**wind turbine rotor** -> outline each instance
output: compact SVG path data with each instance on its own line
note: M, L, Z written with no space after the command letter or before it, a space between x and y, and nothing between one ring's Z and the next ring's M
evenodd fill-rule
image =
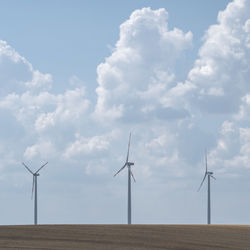
M33 176L34 174L23 162L22 164Z
M32 174L33 178L32 182L32 186L31 199L33 199L33 194L35 198L34 201L34 223L36 226L37 222L37 177L39 176L38 172L46 165L49 163L47 162L39 168L36 172L31 171L23 162L22 164L27 170L28 171Z
M116 173L113 177L114 177L118 174L127 166L127 161L122 168L118 171Z
M118 171L116 173L114 176L114 177L118 174L127 166L130 166L135 164L133 163L128 162L130 149L131 134L131 132L130 132L128 145L128 149L127 154L126 161L122 168Z
M207 150L205 148L205 160L206 172L207 174Z
M47 162L39 168L35 173L36 174L46 165L49 163Z
M199 192L206 178L207 174L207 172L206 172L202 181L200 185L198 190L196 191Z
M134 181L135 182L136 182L135 178L131 170L130 169L130 174L132 177Z
M35 184L35 175L33 174L32 188L31 199L33 199L34 188Z
M208 172L207 167L207 151L205 148L205 174L201 183L198 190L197 189L198 193L201 188L205 180L207 175L209 174L211 177L211 174L214 174L212 172Z
M128 145L128 149L127 153L126 164L128 162L129 156L130 146L131 136L131 132L130 132Z

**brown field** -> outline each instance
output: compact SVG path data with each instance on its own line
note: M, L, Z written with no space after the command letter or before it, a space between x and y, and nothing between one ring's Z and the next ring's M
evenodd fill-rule
M62 249L79 250L77 249L110 250L139 250L150 249L154 250L167 249L200 249L250 249L250 226L213 225L129 225L39 225L37 226L0 226L0 249Z

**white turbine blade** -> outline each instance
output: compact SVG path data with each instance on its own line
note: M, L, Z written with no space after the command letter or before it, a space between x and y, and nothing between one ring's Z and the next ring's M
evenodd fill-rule
M130 169L130 173L134 181L135 182L136 182L135 178L131 170Z
M47 162L39 168L35 173L36 174L46 165L49 163Z
M127 153L126 164L128 161L129 155L130 145L131 135L131 131L129 137L128 149Z
M215 177L211 175L211 177L215 180L217 179Z
M202 181L198 190L197 191L198 193L201 188L204 182L207 175L207 174L206 172Z
M206 174L207 172L207 149L205 149L205 158L206 170Z
M31 174L35 174L23 163L22 164Z
M116 173L113 177L114 177L126 167L127 163L125 163L125 165L117 172Z
M31 199L33 199L34 187L35 183L34 178L35 180L35 176L33 175L32 189Z

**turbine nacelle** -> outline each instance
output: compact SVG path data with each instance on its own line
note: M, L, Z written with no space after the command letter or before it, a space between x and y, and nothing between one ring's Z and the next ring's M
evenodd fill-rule
M127 165L130 166L134 165L134 163L132 162L127 162Z

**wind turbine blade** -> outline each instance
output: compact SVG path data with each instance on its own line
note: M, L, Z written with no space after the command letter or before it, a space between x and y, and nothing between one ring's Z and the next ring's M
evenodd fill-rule
M205 158L206 170L206 174L207 172L207 149L205 149Z
M197 191L198 193L201 188L204 182L207 175L207 174L206 172L202 181L198 190Z
M126 164L128 161L129 155L130 145L131 135L131 131L129 137L128 149L127 153Z
M215 177L211 175L211 177L215 180L217 179Z
M131 170L130 169L130 173L134 181L135 182L136 182L135 178Z
M33 199L33 195L34 191L35 179L34 181L35 177L33 174L32 190L31 199Z
M33 176L34 173L23 163L22 164Z
M117 172L116 173L113 177L114 177L126 167L127 163L127 161L124 166Z
M46 165L49 163L47 162L39 168L35 173L36 174Z

